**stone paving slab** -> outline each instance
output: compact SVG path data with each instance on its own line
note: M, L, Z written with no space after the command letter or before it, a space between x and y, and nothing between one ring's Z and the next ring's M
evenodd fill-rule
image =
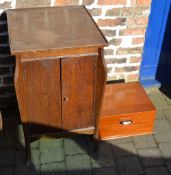
M147 89L147 91L150 97L156 106L158 110L154 128L154 134L117 139L99 142L98 146L98 150L93 147L92 139L88 136L80 136L61 139L39 139L31 143L31 150L32 158L30 166L25 164L24 139L22 126L13 120L14 119L13 114L5 118L6 122L6 126L4 132L0 136L0 175L85 175L141 175L171 175L171 101L167 95L168 94L162 94L157 88Z
M65 175L66 173L66 167L65 162L57 162L55 163L45 164L41 165L41 175L59 175L57 174L61 175Z
M83 174L87 175L92 173L91 172L90 159L88 155L84 154L81 154L77 155L70 155L66 156L66 167L68 174Z
M40 166L39 155L40 157L39 152L39 150L32 150L32 157L30 165L26 165L25 160L26 160L25 157L25 152L23 151L17 151L15 154L15 168L14 175L39 175L40 173Z
M125 138L120 138L111 140L107 140L106 142L113 145L122 144L127 143L131 143L132 141L132 137L127 137Z
M148 148L152 148L157 147L155 139L153 135L151 134L149 135L145 135L133 137L133 141L137 149Z
M158 89L151 89L151 91L148 91L148 94L149 96L156 108L163 108L168 106L168 104L165 99L163 95L162 95Z
M74 136L76 137L66 138L64 140L64 146L65 154L73 155L76 154L81 154L85 153L84 154L88 152L88 148L87 144L86 140L87 141L85 136Z
M160 145L159 143L159 147L161 151L161 152L165 159L170 160L171 160L171 143L161 143Z
M171 126L167 120L165 119L161 119L163 120L156 120L155 123L154 131L155 133L155 138L157 142L171 142Z
M117 158L117 167L118 165L120 175L134 175L141 174L143 173L143 169L142 168L139 160L138 157L134 156L131 156L127 157L121 157Z
M117 146L113 147L113 151L114 157L119 157L123 156L136 155L137 153L136 149L133 143L126 143L122 144L118 144Z
M114 165L115 165L114 160L112 153L112 148L110 144L103 142L101 142L98 147L98 149L96 153L94 150L90 149L90 159L92 166L92 168L110 167Z
M164 112L166 116L167 120L171 121L171 107L164 109Z
M171 175L171 161L167 161L166 163L168 170L170 173Z
M63 143L63 139L41 139L40 142L40 160L41 164L52 163L62 161L64 161L64 152Z
M109 168L103 168L93 169L93 173L91 174L96 175L118 175L118 173L116 167L111 167Z
M138 150L138 154L140 158L140 159L142 162L143 166L148 167L154 166L163 165L164 163L161 152L160 151L158 148L145 148L147 149L142 149Z
M164 167L155 167L153 168L147 168L145 171L145 175L169 175L168 170Z
M163 109L158 109L157 111L156 120L165 119L165 113Z

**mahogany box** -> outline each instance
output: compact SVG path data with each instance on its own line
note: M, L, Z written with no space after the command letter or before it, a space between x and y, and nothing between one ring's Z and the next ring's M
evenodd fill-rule
M105 88L105 92L104 96L100 118L99 127L99 133L100 139L104 140L122 137L132 136L152 133L153 131L153 126L155 118L156 110L148 96L143 88L140 84L139 82L134 82L132 83L125 83L111 84L107 84Z

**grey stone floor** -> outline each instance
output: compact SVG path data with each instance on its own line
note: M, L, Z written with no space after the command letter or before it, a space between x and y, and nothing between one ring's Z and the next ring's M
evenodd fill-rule
M128 138L112 140L105 142L99 142L99 149L97 153L94 153L92 143L89 136L80 136L62 139L50 139L44 138L31 143L32 155L31 165L24 165L24 145L22 127L17 125L15 113L7 112L5 118L5 125L4 132L0 136L0 175L66 175L79 175L77 174L86 175L138 175L142 174L147 175L167 175L171 174L171 99L171 89L162 89L161 91L155 88L151 88L146 90L149 96L158 110L155 123L154 134Z

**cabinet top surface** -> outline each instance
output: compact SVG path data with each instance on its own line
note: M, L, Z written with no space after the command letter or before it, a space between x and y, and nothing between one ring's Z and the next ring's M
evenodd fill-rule
M8 27L9 37L11 53L13 54L22 53L30 51L53 50L73 48L89 47L94 46L102 47L107 45L107 42L95 23L87 12L84 6L68 6L64 7L45 7L37 8L17 9L7 10Z

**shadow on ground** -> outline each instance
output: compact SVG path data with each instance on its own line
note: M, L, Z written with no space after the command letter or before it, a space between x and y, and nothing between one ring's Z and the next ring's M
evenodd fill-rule
M19 115L16 109L5 109L3 112L4 128L3 133L0 134L0 175L41 175L79 175L77 174L86 175L136 175L140 174L155 175L168 175L171 170L171 143L159 143L160 138L150 135L126 138L107 141L99 141L98 146L98 150L94 150L93 142L90 136L84 135L79 135L60 139L50 138L41 138L31 143L31 151L32 157L30 166L25 164L25 155L23 130L20 124Z

